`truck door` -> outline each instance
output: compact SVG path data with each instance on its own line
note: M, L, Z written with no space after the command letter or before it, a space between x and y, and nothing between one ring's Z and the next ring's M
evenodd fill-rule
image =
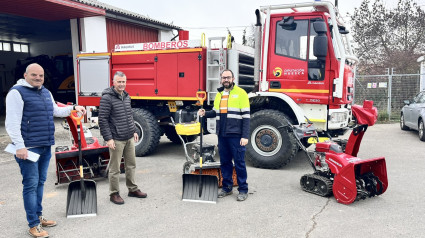
M112 58L112 77L117 71L121 71L125 73L127 77L127 81L126 90L130 96L135 97L144 97L148 96L150 97L155 95L155 54L139 54L123 53L119 52L117 53L113 53Z
M178 62L177 64L178 54L176 53L168 53L164 54L157 54L157 73L156 90L157 96L164 96L177 97L177 81L178 77L177 72L177 68Z
M201 90L200 82L201 78L200 71L201 62L198 56L200 55L199 52L193 52L189 53L183 53L179 54L178 59L178 75L177 84L178 96L183 97L194 97L199 88Z
M329 99L329 80L326 80L326 56L319 59L315 55L313 49L313 43L316 36L318 35L313 26L314 22L323 19L315 17L296 17L291 16L271 18L269 57L268 62L268 78L270 82L270 92L281 92L289 95L292 99L298 103L319 104L327 104Z
M195 97L196 93L200 88L200 67L199 52L194 52L182 53L172 53L158 54L157 69L157 80L156 87L158 96L181 97Z

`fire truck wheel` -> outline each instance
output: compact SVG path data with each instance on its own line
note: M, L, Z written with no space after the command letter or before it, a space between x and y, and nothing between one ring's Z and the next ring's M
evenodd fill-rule
M136 126L136 130L139 136L139 141L135 144L136 156L140 157L141 156L147 155L153 152L156 148L159 142L161 134L161 131L156 118L152 113L146 110L138 108L139 109L133 109L133 118Z
M163 129L167 138L171 141L176 144L181 144L182 142L178 136L174 126L162 126ZM186 143L194 141L197 137L197 135L192 135L184 136L185 135L181 136L185 142Z
M263 110L256 112L251 116L250 125L250 139L247 148L247 158L253 166L261 168L276 169L287 165L295 156L298 150L298 146L294 135L290 133L286 130L287 120L286 121L287 116L282 112L275 110Z

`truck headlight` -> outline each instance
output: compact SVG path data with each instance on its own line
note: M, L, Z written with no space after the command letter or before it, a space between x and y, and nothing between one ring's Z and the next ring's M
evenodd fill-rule
M347 120L348 116L346 112L333 112L330 116L330 122L334 123L338 123L345 122Z

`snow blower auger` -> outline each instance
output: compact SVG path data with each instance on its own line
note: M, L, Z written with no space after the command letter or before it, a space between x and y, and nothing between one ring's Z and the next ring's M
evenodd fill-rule
M300 147L305 151L314 170L314 174L306 174L301 177L300 182L301 188L305 191L324 197L330 196L332 193L338 202L344 204L350 204L356 201L383 194L387 189L388 183L385 158L381 157L369 159L361 159L356 157L364 134L368 127L375 124L377 117L377 110L373 105L373 101L364 101L363 107L358 105L352 106L352 111L357 123L353 128L350 136L348 140L342 140L322 142L316 143L316 147L314 152L308 152L302 141L312 137L317 137L317 133L314 127L307 118L308 123L297 126L288 126L292 130Z
M69 117L66 118L67 124L63 127L69 130L72 137L71 149L69 146L57 146L55 150L56 170L57 180L56 185L80 180L79 146L78 144L80 131L80 128L77 128L77 121ZM83 132L80 137L82 156L82 163L84 175L86 179L91 179L108 176L108 167L110 155L109 154L109 147L100 145L100 144L97 138L92 136L90 129L82 126ZM121 166L121 171L124 172L124 166L122 161ZM63 104L58 103L58 106L67 106Z

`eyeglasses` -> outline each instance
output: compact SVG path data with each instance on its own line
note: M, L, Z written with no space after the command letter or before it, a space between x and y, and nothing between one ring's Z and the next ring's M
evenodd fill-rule
M228 80L232 79L232 76L225 76L220 78L223 80Z

